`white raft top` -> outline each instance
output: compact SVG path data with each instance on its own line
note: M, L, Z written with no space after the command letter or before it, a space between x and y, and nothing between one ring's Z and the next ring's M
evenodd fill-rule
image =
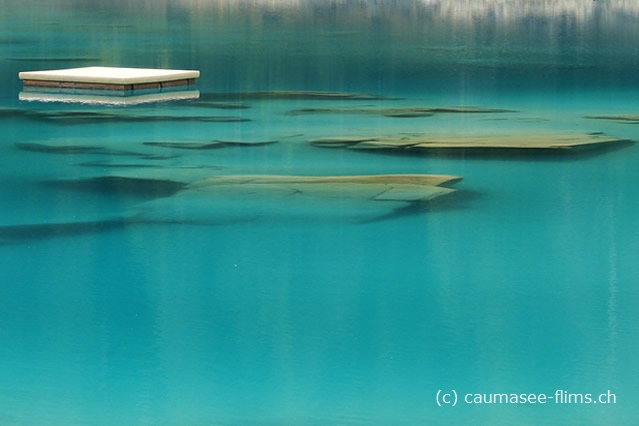
M97 83L104 84L121 84L126 85L130 84L153 83L180 80L194 79L200 77L200 72L196 70L147 69L141 68L99 67L84 67L78 68L38 71L25 71L19 73L19 78L23 80L33 80L59 82Z

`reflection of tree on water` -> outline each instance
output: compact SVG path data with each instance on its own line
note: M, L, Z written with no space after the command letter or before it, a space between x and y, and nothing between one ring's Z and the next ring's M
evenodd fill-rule
M492 17L502 19L511 19L528 15L555 16L561 15L579 20L586 20L602 10L618 13L639 14L639 4L631 0L597 0L586 2L579 0L529 0L524 3L514 0L408 0L400 2L384 0L334 0L329 2L322 0L223 0L218 1L202 0L155 1L151 0L140 0L134 8L140 10L138 5L148 8L158 8L166 10L173 8L193 9L199 12L210 10L225 13L230 13L242 10L249 10L272 17L273 12L314 14L319 13L328 14L332 11L360 13L378 17L386 16L389 11L403 14L426 13L430 15L442 17L452 17L456 19L468 19ZM125 0L120 0L111 3L119 3L122 8L131 4ZM81 5L87 2L77 2Z
M518 78L518 86L541 80L539 87L548 87L566 75L578 84L595 85L608 73L634 82L634 57L616 47L631 45L639 36L636 19L639 15L639 2L627 0L590 1L574 0L533 0L523 3L512 0L408 0L400 2L385 0L330 1L318 0L155 0L96 2L69 0L61 13L54 0L38 7L52 17L40 26L37 42L42 53L36 57L50 68L58 68L60 58L69 59L73 64L106 65L117 63L143 67L201 69L203 87L212 87L214 91L306 90L353 91L352 84L359 84L356 90L386 94L405 87L425 87L437 80L436 88L446 87L450 93L476 83L485 88ZM30 20L29 8L15 7L7 11L5 32L14 40L30 41L22 29ZM34 68L34 57L16 53L7 56L22 69ZM152 60L141 60L140 49L154 53ZM82 41L76 38L77 33L90 27ZM143 37L146 32L154 34L153 38ZM55 41L46 35L56 33Z

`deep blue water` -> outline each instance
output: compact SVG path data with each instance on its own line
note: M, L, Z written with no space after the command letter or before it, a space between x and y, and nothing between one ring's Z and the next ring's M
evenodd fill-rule
M0 2L0 264L0 425L408 424L555 424L630 425L637 424L639 325L639 198L637 194L639 146L632 144L582 155L415 155L319 148L307 141L326 136L411 134L480 135L598 132L639 142L639 124L583 118L588 115L639 114L639 7L620 1L498 2L452 1L209 1L98 2L74 0ZM391 211L373 202L326 200L290 204L277 197L259 196L249 201L173 195L167 182L193 182L215 174L330 175L428 173L463 176L455 194L432 206ZM94 65L200 69L199 100L119 107L19 101L19 71ZM345 114L287 114L298 108L402 107L501 107L515 112L495 114L436 114L431 117L407 118ZM465 404L465 394L544 394L554 397L557 390L575 394L615 394L616 404ZM271 90L320 91L374 94L385 98L360 100L256 99L231 94ZM170 149L143 142L212 140L279 141L264 146L228 146L206 150ZM86 179L110 177L156 179L150 186L81 185ZM91 146L99 151L55 153L24 149L30 144ZM210 123L186 118L196 116L241 117L252 121ZM68 112L115 113L111 119L74 120ZM439 390L460 394L457 406L437 406ZM242 109L221 109L224 101Z

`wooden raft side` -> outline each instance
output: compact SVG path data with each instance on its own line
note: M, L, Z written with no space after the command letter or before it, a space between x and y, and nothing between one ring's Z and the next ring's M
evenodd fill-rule
M130 90L151 89L158 89L166 87L172 87L190 85L194 85L196 81L195 77L188 79L182 79L145 83L125 84L97 83L64 81L44 80L24 79L22 83L26 86L38 86L43 87L66 88L89 89L112 90L126 91Z

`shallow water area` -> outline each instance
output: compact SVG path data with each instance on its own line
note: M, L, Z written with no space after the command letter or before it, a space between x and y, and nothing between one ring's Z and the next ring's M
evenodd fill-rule
M586 424L634 424L636 420L639 291L634 285L639 274L639 203L635 184L639 179L639 125L591 116L639 115L636 7L627 2L531 1L526 9L502 2L417 1L337 2L158 1L137 3L28 0L0 8L0 206L0 260L5 278L0 286L0 424L22 425L183 424ZM96 65L200 70L199 98L122 106L20 100L19 71ZM486 150L478 154L325 148L310 143L315 139L341 137L478 137L559 134L598 135L632 141L622 145L584 152L508 153ZM240 175L349 176L400 174L454 175L464 180L443 185L447 194L432 200L409 200L405 187L378 200L379 193L332 187L309 191L291 184L196 192L205 178ZM547 404L468 404L466 394L547 394ZM557 391L592 396L615 394L614 403L569 403L556 400ZM455 390L459 402L450 407L438 396ZM431 109L432 114L400 114L410 109Z

